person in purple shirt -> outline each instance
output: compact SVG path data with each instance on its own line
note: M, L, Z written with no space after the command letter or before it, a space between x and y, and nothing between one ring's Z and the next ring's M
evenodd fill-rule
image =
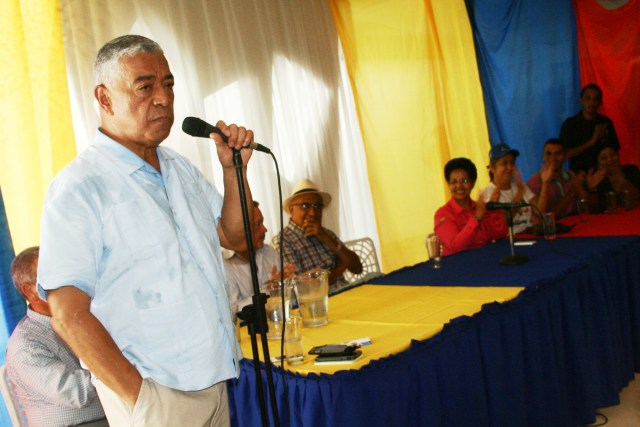
M528 180L528 186L535 193L539 200L546 200L546 206L547 212L554 212L557 219L576 213L578 199L587 198L587 191L584 185L585 173L580 171L577 175L571 171L563 169L563 164L566 159L566 150L560 139L553 138L546 141L544 145L542 168Z

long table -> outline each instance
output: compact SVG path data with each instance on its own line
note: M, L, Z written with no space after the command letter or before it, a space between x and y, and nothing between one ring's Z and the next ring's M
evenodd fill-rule
M445 426L573 426L593 422L596 408L618 403L618 393L640 369L640 236L626 236L558 238L552 241L537 239L535 245L516 248L519 253L529 256L530 262L519 266L503 266L497 261L510 251L505 240L444 258L441 269L435 270L426 262L394 272L373 281L378 284L425 286L521 286L525 288L515 299L501 303L488 303L475 315L454 318L438 333L430 338L411 341L406 350L372 361L356 370L345 370L332 373L298 373L276 368L275 382L283 425L302 426L377 425ZM243 359L241 377L229 386L232 417L234 425L260 425L253 361ZM285 414L284 395L285 383L288 390L289 414ZM640 218L640 210L628 212L631 223ZM599 218L594 214L590 220L592 232Z
M323 327L303 328L303 343L305 358L302 364L293 366L285 365L289 371L303 374L316 373L332 373L346 369L358 369L372 361L405 351L413 340L425 340L440 332L449 320L462 316L470 316L478 312L485 303L502 302L514 299L523 288L517 287L483 288L414 286L398 286L364 285L331 297L329 307L329 324ZM308 351L315 346L348 342L361 338L369 338L372 344L361 347L362 357L347 366L339 364L321 365L314 365L315 356L309 355ZM246 327L241 327L240 342L245 356L251 358L251 341ZM281 354L281 340L268 340L269 352L272 357Z

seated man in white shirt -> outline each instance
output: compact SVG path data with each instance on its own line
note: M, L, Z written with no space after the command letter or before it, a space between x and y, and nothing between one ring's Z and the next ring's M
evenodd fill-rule
M234 252L224 258L224 262L228 285L231 307L239 311L245 306L252 303L253 289L248 250L240 252ZM264 244L267 229L264 225L264 218L257 201L253 201L254 211L253 245L255 252L258 279L260 285L271 279L280 277L280 272L277 266L280 265L279 254L270 246ZM285 265L284 272L285 280L293 275L295 268L291 263Z
M26 316L19 322L9 339L6 354L7 376L15 393L16 398L25 410L29 427L45 426L49 427L79 425L108 426L101 404L95 389L91 382L89 371L82 369L77 358L53 330L51 326L51 315L48 303L39 298L36 288L36 276L39 247L30 247L16 256L11 265L11 275L16 289L29 303Z

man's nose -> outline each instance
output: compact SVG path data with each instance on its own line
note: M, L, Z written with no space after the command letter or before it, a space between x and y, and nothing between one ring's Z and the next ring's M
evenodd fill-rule
M157 88L154 92L154 105L166 106L170 105L173 99L173 91L168 88L163 86L164 87Z

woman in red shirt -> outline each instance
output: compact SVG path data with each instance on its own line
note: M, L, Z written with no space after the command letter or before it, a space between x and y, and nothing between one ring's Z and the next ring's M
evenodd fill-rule
M475 201L471 199L471 191L474 187L477 177L477 170L472 161L466 158L454 158L445 165L444 174L451 193L451 198L448 203L438 209L435 215L435 232L442 243L444 256L465 250L482 246L489 242L506 236L508 231L504 214L501 210L490 211L486 210L486 203L481 200ZM500 194L498 189L491 196L490 201L497 201Z

